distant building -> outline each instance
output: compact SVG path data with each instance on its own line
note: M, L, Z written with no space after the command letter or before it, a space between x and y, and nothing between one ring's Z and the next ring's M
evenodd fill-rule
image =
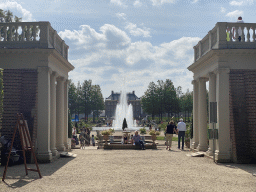
M109 97L105 99L105 114L107 118L110 118L115 116L115 112L117 103L119 102L120 94L121 93L114 93L114 91L112 91L110 96ZM133 93L127 93L127 96L128 104L132 104L133 108L133 116L134 118L138 118L141 117L142 112L141 105L141 99L139 98L135 95L135 91L131 92Z

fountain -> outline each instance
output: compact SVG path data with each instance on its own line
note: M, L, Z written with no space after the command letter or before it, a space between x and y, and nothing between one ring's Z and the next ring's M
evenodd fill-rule
M133 123L137 121L134 121L133 118L133 109L131 104L128 105L127 102L127 95L125 91L121 91L120 98L120 100L116 107L115 118L115 120L113 120L113 125L112 125L115 130L122 130L122 124L125 117L127 122L128 128L125 129L128 129L136 127L136 122L135 124Z

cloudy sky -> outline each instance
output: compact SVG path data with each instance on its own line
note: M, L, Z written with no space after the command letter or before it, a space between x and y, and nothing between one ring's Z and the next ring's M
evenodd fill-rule
M235 1L229 0L71 0L0 0L0 9L6 10L9 9L16 15L23 18L23 21L49 21L53 27L69 46L69 62L76 67L69 75L75 83L91 79L94 84L100 84L104 98L108 97L112 90L116 92L120 91L125 82L125 86L128 92L134 91L138 97L141 97L147 89L149 82L170 79L174 82L175 87L181 86L184 93L187 89L192 90L191 80L193 79L193 74L187 70L187 67L193 63L193 47L215 26L216 22L235 22L238 16L242 16L245 22L256 23L256 0L239 0Z

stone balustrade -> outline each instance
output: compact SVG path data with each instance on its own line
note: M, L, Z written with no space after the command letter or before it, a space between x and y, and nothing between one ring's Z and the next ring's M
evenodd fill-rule
M194 47L194 62L195 62L204 55L211 50L218 49L249 49L256 48L256 36L255 38L256 23L234 23L222 22L218 22L212 30L208 32L208 34L195 46ZM241 37L241 41L238 40L239 34L239 30L242 32Z
M51 26L49 22L15 22L13 23L0 23L0 29L1 33L0 40L0 48L44 48L42 49L49 48L54 48L66 59L68 59L68 48L69 48L57 33Z

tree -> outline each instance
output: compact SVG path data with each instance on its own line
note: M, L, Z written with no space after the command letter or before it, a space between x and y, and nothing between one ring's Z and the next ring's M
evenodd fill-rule
M145 112L152 115L152 119L154 119L154 117L157 113L157 104L156 100L157 102L156 91L156 84L154 82L150 82L148 88L145 93L142 97L142 107Z
M168 118L178 111L179 106L179 102L175 88L172 81L170 79L166 79L164 86L164 102L165 112L168 113Z
M73 80L69 80L68 85L68 98L69 108L71 116L76 113L77 103L78 96L77 93L77 89L75 85L72 81Z
M93 114L93 122L95 122L95 117L99 117L100 113L100 110L104 110L105 107L104 102L103 96L101 92L101 89L99 85L92 85L91 98L91 103Z
M92 81L90 80L85 80L83 83L81 90L82 107L83 111L85 115L85 119L88 120L88 116L92 111Z

